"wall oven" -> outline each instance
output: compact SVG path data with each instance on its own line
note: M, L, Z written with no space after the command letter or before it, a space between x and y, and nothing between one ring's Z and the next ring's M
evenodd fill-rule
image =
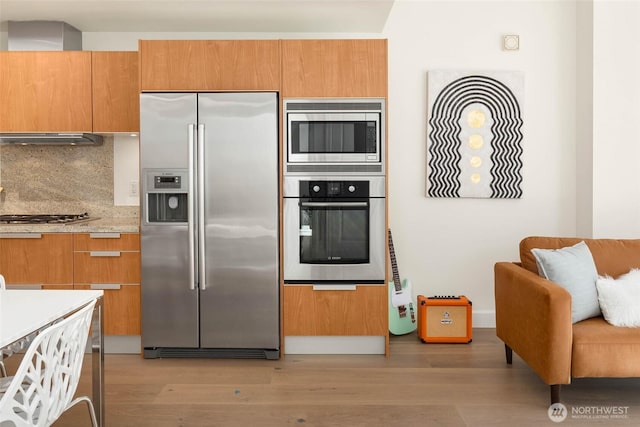
M284 183L284 283L316 283L321 282L344 283L385 283L386 236L385 227L385 177L295 177L287 176Z
M384 174L385 103L383 99L288 99L284 100L284 134L286 150L285 157L285 173L326 173L330 174L351 173Z

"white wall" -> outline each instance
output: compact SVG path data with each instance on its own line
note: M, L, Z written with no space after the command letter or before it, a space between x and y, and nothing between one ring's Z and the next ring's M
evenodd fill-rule
M640 57L638 49L640 42L640 1L595 1L593 12L593 204L593 237L630 238L640 238L640 177L638 173L640 158L640 144L638 126L640 119Z
M518 242L527 235L573 235L575 231L575 33L575 3L560 1L503 2L415 1L396 1L385 29L385 36L389 38L390 219L400 274L412 279L415 294L465 294L474 302L474 326L494 325L493 265L497 261L518 259ZM519 199L442 199L425 197L426 149L426 74L429 69L519 70L525 73L525 90L523 110L523 197ZM516 52L501 50L501 39L504 34L520 34L520 50Z
M396 0L383 34L319 34L83 33L83 47L88 50L137 50L137 39L234 38L325 38L384 37L389 39L389 115L390 219L400 274L413 280L414 294L466 294L474 303L474 326L494 326L493 266L496 261L518 259L518 241L528 235L574 235L576 230L576 93L575 89L576 55L576 4L571 1L418 1ZM438 199L425 197L426 149L426 74L429 69L518 70L525 73L523 164L523 198L511 200L479 199ZM516 53L501 50L501 39L503 34L520 34L521 48Z
M113 155L114 159L114 165L113 169L114 177L114 205L119 206L136 206L140 204L140 200L139 193L140 189L139 176L139 140L138 136L126 134L116 134L114 137Z
M577 3L576 22L576 124L576 235L584 237L593 237L593 115L593 1L582 1Z
M192 33L186 32L115 32L105 33L83 32L83 50L129 50L133 51L138 50L138 40L193 40L208 39L213 40L220 39L224 40L229 39L288 39L341 38L383 38L381 34L328 33L208 33L196 32Z

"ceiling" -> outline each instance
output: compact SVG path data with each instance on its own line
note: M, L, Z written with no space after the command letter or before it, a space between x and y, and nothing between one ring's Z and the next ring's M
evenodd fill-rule
M6 21L43 20L64 21L83 32L289 32L312 33L316 32L353 33L381 33L395 0L184 0L0 0L0 23L6 32Z

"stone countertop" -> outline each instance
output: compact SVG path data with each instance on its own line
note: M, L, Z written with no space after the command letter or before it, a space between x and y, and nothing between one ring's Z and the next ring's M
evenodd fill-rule
M105 232L138 233L140 230L140 217L123 217L121 218L100 218L84 222L65 224L0 224L0 233L26 233L30 232L37 233L86 233Z

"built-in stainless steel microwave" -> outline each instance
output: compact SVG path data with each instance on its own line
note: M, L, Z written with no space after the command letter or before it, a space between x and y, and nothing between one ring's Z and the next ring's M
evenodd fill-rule
M285 99L284 104L284 133L286 144L285 173L324 173L337 173L362 172L372 174L384 174L384 141L385 105L383 99L349 99Z

